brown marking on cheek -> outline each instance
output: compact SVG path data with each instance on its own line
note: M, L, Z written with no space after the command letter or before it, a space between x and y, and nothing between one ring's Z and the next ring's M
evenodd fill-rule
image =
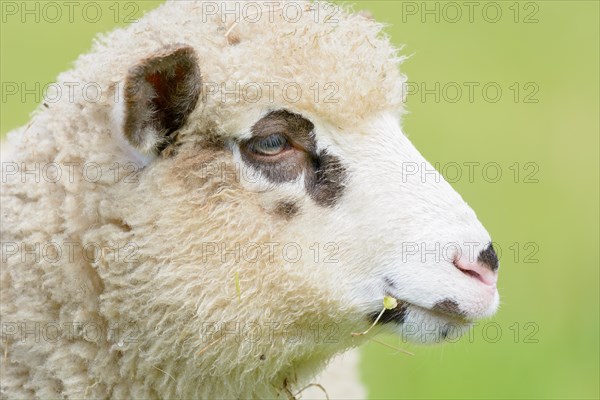
M295 202L291 201L281 201L276 207L274 211L275 214L284 218L288 220L294 217L300 213L300 207Z

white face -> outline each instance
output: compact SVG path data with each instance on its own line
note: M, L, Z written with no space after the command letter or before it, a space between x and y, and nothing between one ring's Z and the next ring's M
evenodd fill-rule
M297 161L307 154L302 146L292 145L285 149L278 138L259 143L260 150L266 149L277 162L271 163L269 158L256 160L253 155L244 157L244 142L250 140L254 128L244 129L245 133L231 143L235 159L251 172L244 181L245 189L261 194L266 210L283 201L297 208L297 214L289 217L287 226L293 237L308 247L311 243L332 244L334 263L318 260L320 279L330 278L347 303L371 322L381 312L383 296L392 296L398 300L400 306L383 314L379 321L409 339L422 343L439 341L448 335L455 336L465 331L471 321L492 315L498 307L499 299L496 284L498 261L490 246L491 238L468 205L420 154L401 131L398 120L389 114L374 118L352 132L341 132L317 119L305 116L314 126L313 131L316 148L308 153L319 154L323 151L340 162L332 164L322 163L318 168L337 170L343 169L343 173L334 172L328 175L329 180L343 180L343 185L329 182L327 193L333 200L325 204L306 180L311 166L305 166L291 178L281 179L265 173L264 163L276 168L289 167L295 171ZM286 141L294 142L296 132L282 132ZM280 132L276 130L267 131L264 137Z

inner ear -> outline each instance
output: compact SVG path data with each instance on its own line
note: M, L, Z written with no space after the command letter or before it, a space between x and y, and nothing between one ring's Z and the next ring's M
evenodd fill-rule
M201 78L197 60L194 50L190 46L178 45L165 48L156 54L130 69L125 84L125 111L124 136L131 144L141 152L147 154L158 154L173 141L175 132L183 126L196 105L201 91Z

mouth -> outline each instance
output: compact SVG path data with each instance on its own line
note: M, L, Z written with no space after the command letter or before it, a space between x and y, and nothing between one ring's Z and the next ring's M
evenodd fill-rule
M409 305L411 304L403 301L398 301L398 305L392 309L386 309L381 315L381 311L375 311L368 314L368 318L371 323L375 323L376 320L378 324L387 324L392 323L401 324L405 322L406 317Z
M411 298L399 295L400 291L394 281L387 276L384 280L383 294L397 300L397 306L392 309L385 309L382 314L381 309L368 312L368 318L372 323L379 317L377 323L382 325L389 324L401 325L414 320L435 320L442 324L452 324L465 326L472 325L475 321L489 317L496 312L499 301L496 285L481 284L480 279L473 279L473 288L459 293L449 293L445 296L437 294L438 299L434 303L419 300L423 295Z
M403 324L406 320L409 310L430 314L441 319L445 319L452 323L463 325L467 325L473 322L473 319L465 315L459 308L457 303L451 300L447 300L437 303L431 308L426 308L404 301L399 300L397 306L392 309L387 309L380 315L380 311L371 312L368 316L369 322L374 323L379 316L377 323L382 325L389 324Z

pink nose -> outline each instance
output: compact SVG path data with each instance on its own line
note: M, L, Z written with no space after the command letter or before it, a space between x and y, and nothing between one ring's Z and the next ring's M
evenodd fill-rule
M471 276L477 279L486 285L491 286L495 286L498 278L497 269L498 268L494 269L489 265L480 257L475 261L469 261L468 258L464 256L460 258L455 260L454 265L460 270L467 275Z

